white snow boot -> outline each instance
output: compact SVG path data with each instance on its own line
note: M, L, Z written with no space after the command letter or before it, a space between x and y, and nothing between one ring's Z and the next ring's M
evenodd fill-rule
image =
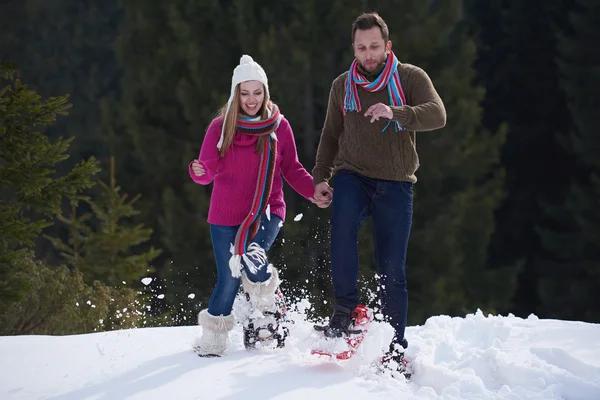
M280 283L278 270L269 264L268 269L272 276L265 282L251 282L244 273L242 276L242 285L246 299L250 305L250 314L243 325L244 329L244 344L246 348L254 348L256 343L268 340L277 340L277 347L284 347L285 338L290 334L288 328L282 325L286 312L285 300L279 287Z
M202 328L202 335L196 342L194 349L199 356L204 357L218 357L223 355L227 347L229 336L229 331L233 330L234 320L233 315L223 316L214 316L209 313L207 308L198 313L198 323Z

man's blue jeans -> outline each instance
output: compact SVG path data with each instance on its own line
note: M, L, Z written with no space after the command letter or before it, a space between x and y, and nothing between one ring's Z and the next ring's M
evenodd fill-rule
M210 224L210 231L217 268L217 281L209 301L208 312L212 315L217 316L222 315L226 316L230 314L241 283L241 278L234 278L229 267L229 262L231 255L230 248L234 241L239 226L224 226ZM267 252L275 240L279 232L282 220L278 215L270 214L270 221L264 214L261 218L261 225L255 237L252 241L257 243ZM269 279L271 275L267 270L268 262L259 269L256 274L252 274L242 260L245 273L251 282L263 282Z
M331 223L331 254L333 286L337 304L345 308L354 309L360 302L357 284L359 266L358 259L358 232L362 222L368 217L372 217L372 231L376 266L379 277L382 311L385 318L395 329L397 341L405 347L409 344L404 337L406 327L408 298L405 271L405 263L409 237L412 223L413 203L412 183L372 179L343 169L335 175Z

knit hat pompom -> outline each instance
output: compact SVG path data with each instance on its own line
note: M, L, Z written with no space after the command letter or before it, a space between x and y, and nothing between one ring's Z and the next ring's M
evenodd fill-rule
M247 55L243 55L240 59L240 65L245 64L249 64L255 61L253 59L251 56Z

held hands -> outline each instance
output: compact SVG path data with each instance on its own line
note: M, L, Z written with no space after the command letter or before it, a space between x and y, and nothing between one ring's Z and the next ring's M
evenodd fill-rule
M332 201L333 189L329 186L327 182L321 182L316 185L315 186L314 199L314 203L320 208L326 208L330 205Z
M195 175L199 177L204 175L205 173L205 171L201 164L197 161L199 160L194 160L192 164L192 170Z
M378 103L371 106L364 114L366 117L371 116L370 122L372 123L382 117L386 118L391 120L393 117L393 113L391 107L382 103Z

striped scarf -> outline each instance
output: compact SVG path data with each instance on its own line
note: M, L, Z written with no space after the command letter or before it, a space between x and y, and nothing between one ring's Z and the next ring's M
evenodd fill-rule
M345 83L346 88L343 109L344 115L349 111L361 111L360 100L358 94L357 85L369 92L377 92L387 87L390 105L395 106L401 106L406 104L405 96L402 88L398 71L398 60L392 51L390 51L383 70L377 78L373 82L369 82L358 70L358 62L355 58L351 65ZM404 130L398 121L394 121L395 131ZM381 132L385 131L391 122L391 119Z
M238 121L237 131L254 136L268 136L263 145L261 155L256 187L250 212L245 218L238 229L234 242L231 247L232 256L229 262L230 269L233 277L240 277L242 269L242 259L253 274L266 264L266 251L255 242L251 242L260 228L260 220L267 207L272 187L277 154L277 140L275 134L282 116L277 106L273 105L270 115L267 119L243 118ZM254 263L253 258L259 262L258 266Z

